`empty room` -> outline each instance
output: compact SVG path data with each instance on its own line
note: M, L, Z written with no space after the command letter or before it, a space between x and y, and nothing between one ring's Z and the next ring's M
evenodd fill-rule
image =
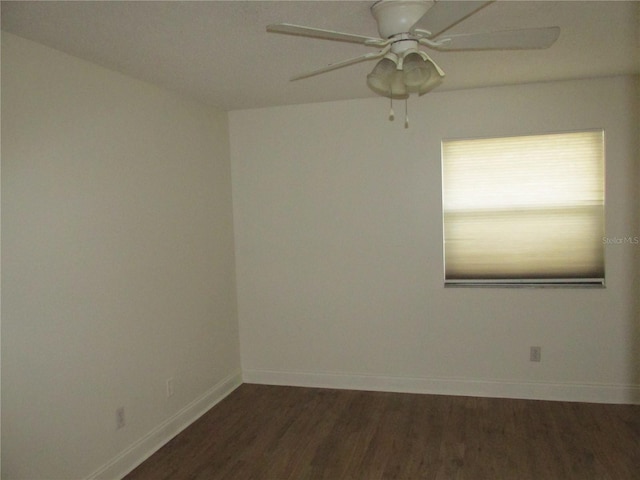
M6 480L145 479L299 479L632 480L640 470L640 4L636 1L234 1L1 1L1 235L1 478Z

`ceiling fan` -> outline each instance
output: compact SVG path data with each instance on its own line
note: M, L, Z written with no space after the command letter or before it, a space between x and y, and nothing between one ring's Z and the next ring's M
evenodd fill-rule
M560 27L531 28L483 33L446 35L446 31L494 1L412 0L380 0L372 5L371 12L377 24L380 38L371 37L285 23L272 24L267 27L268 32L363 44L380 50L331 64L325 67L295 76L292 81L303 79L365 61L379 59L373 70L367 77L367 84L375 93L393 99L406 99L412 93L423 95L441 84L445 74L421 47L442 51L541 49L550 47L559 36Z

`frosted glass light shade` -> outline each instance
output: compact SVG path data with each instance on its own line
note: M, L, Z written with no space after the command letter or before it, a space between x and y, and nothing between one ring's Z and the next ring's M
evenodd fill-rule
M409 97L409 92L404 82L403 72L398 70L397 69L394 73L391 85L391 98L396 99L405 99Z
M418 53L410 53L404 58L403 65L403 80L408 89L413 92L418 91L419 87L429 80L432 73L432 69L429 69L429 65L425 61Z
M378 62L371 73L367 77L367 85L375 92L383 96L389 96L394 75L396 71L396 63L388 58L384 58Z
M367 77L367 84L374 92L382 96L389 97L395 99L403 99L408 98L409 92L404 82L403 72L398 70L396 62L389 58L385 57L377 63L373 70Z
M441 73L436 67L433 63L427 61L425 64L426 68L430 71L430 74L426 80L418 88L418 92L420 96L432 90L438 86L442 83L444 77Z

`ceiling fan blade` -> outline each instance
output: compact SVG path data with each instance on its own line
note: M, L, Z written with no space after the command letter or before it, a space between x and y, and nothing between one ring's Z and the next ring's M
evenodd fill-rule
M437 36L468 17L487 5L491 4L496 0L486 1L468 1L446 0L435 1L434 4L417 23L413 26L411 30L419 29L428 31L431 34L429 38L433 38Z
M348 66L365 61L380 58L384 56L388 49L385 49L379 52L373 52L353 58L330 64L325 67L316 70L292 77L289 81L294 81L310 77Z
M560 27L545 27L541 28L532 28L493 32L474 34L465 34L445 36L436 42L445 42L433 48L440 51L485 50L509 50L532 49L543 49L548 48L558 39L560 32Z
M284 23L268 25L267 28L267 32L286 34L324 39L363 44L372 43L370 42L377 43L382 42L382 39L353 34L339 32L303 26Z

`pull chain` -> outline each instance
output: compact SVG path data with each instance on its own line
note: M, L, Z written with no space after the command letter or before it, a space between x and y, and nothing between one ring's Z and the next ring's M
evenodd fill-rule
M404 127L406 130L409 126L408 107L408 103L406 97L405 99L405 122Z
M395 118L395 113L393 109L393 98L391 90L389 93L390 104L390 108L389 115L388 117L389 121L393 121ZM405 118L404 127L405 129L409 128L408 104L407 98L405 98Z

